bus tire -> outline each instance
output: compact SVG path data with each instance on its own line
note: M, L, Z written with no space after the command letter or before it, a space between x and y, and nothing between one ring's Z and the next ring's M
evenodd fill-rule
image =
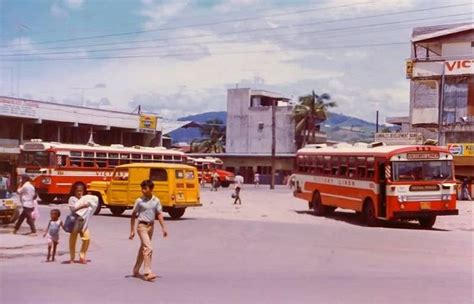
M230 186L230 182L228 181L223 181L222 180L221 185L223 188L228 188Z
M363 212L364 217L366 224L370 227L374 227L378 225L378 220L376 216L375 207L373 201L370 199L366 199L364 203Z
M436 215L432 215L434 216L430 216L422 217L418 218L419 225L423 228L426 229L431 229L435 223L436 221Z
M185 212L185 208L173 208L168 211L168 212L171 218L174 219L179 219L183 216Z
M317 191L313 193L312 205L314 212L315 215L319 216L323 216L326 214L327 210L326 206L323 205L322 202L320 193Z
M111 212L114 216L121 216L126 209L125 207L109 207L109 208Z

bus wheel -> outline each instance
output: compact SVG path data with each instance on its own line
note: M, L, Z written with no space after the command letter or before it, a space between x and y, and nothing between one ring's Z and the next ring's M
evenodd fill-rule
M372 227L377 226L378 222L375 212L375 208L373 203L372 200L368 199L364 204L363 212L364 216L367 226Z
M428 216L426 217L422 217L418 218L419 223L421 227L425 229L429 229L432 228L435 223L436 219L436 216Z
M325 215L327 211L326 206L323 205L321 199L320 193L319 192L315 192L313 195L312 205L314 212L315 215L319 216L323 216Z
M110 207L111 212L114 216L118 216L122 215L122 213L127 209L124 207Z
M222 181L221 184L222 187L224 188L228 188L230 186L230 182L226 181Z
M177 219L181 218L184 214L185 212L185 208L173 208L168 211L168 212L171 218L173 219Z

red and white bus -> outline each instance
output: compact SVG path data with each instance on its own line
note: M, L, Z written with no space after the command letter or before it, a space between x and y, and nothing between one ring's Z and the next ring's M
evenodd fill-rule
M223 162L221 159L214 157L206 157L202 158L189 158L188 162L194 166L196 166L198 170L199 180L202 181L202 180L206 183L211 183L212 177L213 172L216 172L219 178L219 182L222 187L229 187L230 184L234 182L235 177L233 173L223 169Z
M342 144L332 147L308 146L297 151L295 180L296 186L294 196L306 200L317 215L321 216L338 208L350 209L363 214L369 226L375 226L380 220L418 220L421 226L425 228L432 228L438 215L457 215L456 202L456 181L454 177L453 156L446 148L433 146L385 146L379 143L372 144L358 144L354 145Z
M89 145L67 144L34 140L20 146L19 163L17 169L18 175L27 174L31 176L40 198L44 201L50 201L56 198L65 198L74 184L83 184L87 186L90 182L110 179L114 167L118 165L141 162L164 162L187 163L187 157L183 152L159 147L143 147L139 146L127 147L120 145L103 146L99 145Z

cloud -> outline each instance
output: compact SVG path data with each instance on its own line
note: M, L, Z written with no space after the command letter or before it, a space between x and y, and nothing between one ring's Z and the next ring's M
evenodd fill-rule
M77 10L82 8L85 1L86 0L54 0L51 5L50 8L50 12L52 16L59 18L65 18L69 17L69 15L70 11Z
M142 2L143 6L140 11L140 15L145 16L148 20L144 24L144 29L152 29L157 27L166 23L185 9L188 5L189 1L179 1L170 0L158 2L158 3L152 0L146 0Z
M248 7L256 5L263 2L262 0L226 0L214 6L214 10L215 10L220 13L226 13L235 10L239 10L243 8L248 8Z

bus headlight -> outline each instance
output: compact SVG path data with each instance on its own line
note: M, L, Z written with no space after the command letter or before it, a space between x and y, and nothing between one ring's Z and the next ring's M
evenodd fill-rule
M400 202L406 202L407 201L407 197L403 195L402 195L398 196L399 203Z
M49 177L45 177L41 179L41 183L43 184L47 184L47 185L51 184L51 178Z

